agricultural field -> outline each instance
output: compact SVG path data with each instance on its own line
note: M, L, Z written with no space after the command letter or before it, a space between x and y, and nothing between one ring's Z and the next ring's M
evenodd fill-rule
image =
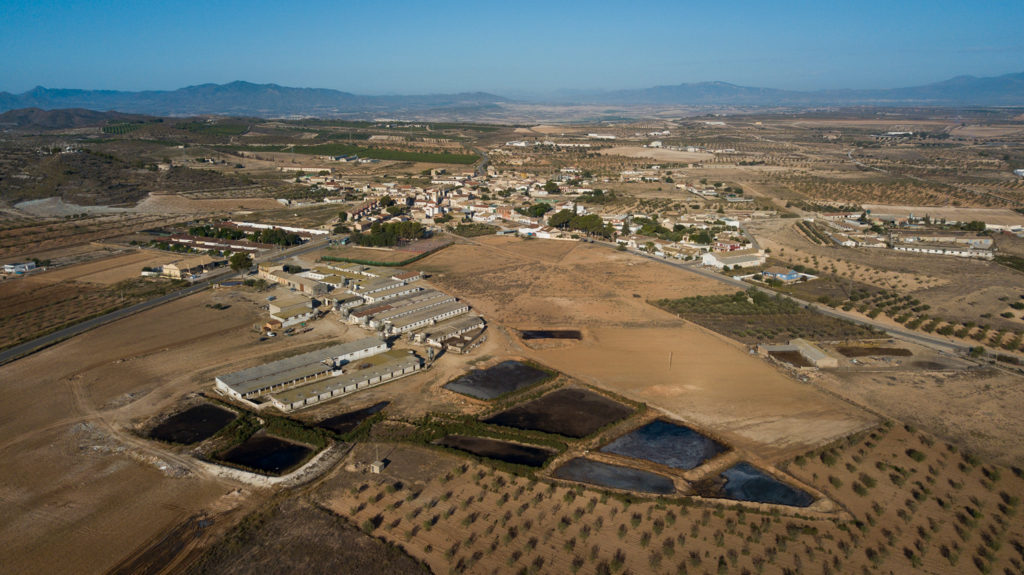
M399 545L437 571L471 572L532 570L562 572L673 572L684 571L757 572L767 569L832 572L924 569L944 573L968 566L984 571L1017 570L1024 559L1018 545L1023 534L1016 517L1024 482L1019 471L985 464L934 437L889 423L793 458L786 466L789 471L835 498L845 509L841 518L828 518L765 507L718 503L703 499L648 498L513 475L478 464L430 455L430 473L424 474L427 455L406 447L392 452L395 465L380 477L340 471L318 489L317 500L337 513L352 517L363 531ZM356 461L368 458L368 445L353 453Z
M0 295L5 303L0 314L0 349L15 345L108 312L159 296L181 287L178 283L167 280L153 280L133 279L120 281L106 285L73 281L54 282L38 280L37 276L0 282Z
M487 319L486 338L467 355L444 351L413 375L292 413L261 411L214 393L214 376L369 335L331 313L286 337L261 333L269 299L290 291L237 286L197 293L90 331L0 367L6 397L0 408L0 496L7 512L0 533L11 572L222 573L359 571L409 573L1014 573L1024 571L1020 366L1008 360L1024 349L1023 239L997 235L1000 259L990 262L833 247L824 237L826 227L800 218L813 210L927 210L936 217L1018 220L1024 184L1008 175L1024 161L1012 112L964 110L955 121L938 111L892 109L881 115L857 110L725 116L711 123L682 109L670 119L547 126L231 118L119 119L62 133L44 131L0 143L0 257L51 260L50 269L0 282L0 349L103 311L162 294L176 284L139 278L139 271L177 256L137 247L188 222L234 218L304 227L333 226L341 210L398 186L433 187L434 168L481 181L471 205L503 202L518 181L559 178L602 193L522 197L512 208L573 199L593 213L668 220L703 213L709 223L734 215L776 264L820 276L774 289L887 326L901 326L1005 354L1003 360L940 351L807 310L790 300L736 287L687 270L599 243L495 236L485 224L458 224L460 206L452 204L454 228L393 249L333 245L298 257L303 266L330 259L408 265ZM801 337L816 341L841 367L817 370L795 355L761 358L751 347ZM329 168L343 184L316 189L279 168ZM690 194L678 184L741 191L746 203ZM504 146L514 139L588 142L592 148ZM484 149L501 179L470 174ZM663 145L699 152L644 148L651 130L669 130ZM364 164L336 162L314 156L349 154L381 161ZM874 135L898 128L916 131L913 139L884 139ZM622 171L653 170L650 182L632 182ZM397 344L427 358L427 349L404 337ZM615 144L585 139L592 131L613 133ZM344 196L348 204L312 204L328 194ZM607 111L580 108L576 113L602 117Z
M784 342L794 338L830 341L870 337L874 334L868 329L858 325L814 313L787 299L777 296L773 297L756 290L729 295L711 296L697 296L685 298L657 300L654 304L667 311L744 343Z

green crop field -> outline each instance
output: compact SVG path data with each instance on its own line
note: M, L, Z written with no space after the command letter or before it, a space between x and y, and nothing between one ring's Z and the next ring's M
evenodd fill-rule
M136 130L140 127L140 124L134 123L121 123L117 124L113 124L101 127L104 134L109 134L120 135L127 134Z
M175 128L186 130L192 133L215 136L234 136L241 135L248 132L249 128L248 124L240 123L218 123L196 122L184 122L175 125Z

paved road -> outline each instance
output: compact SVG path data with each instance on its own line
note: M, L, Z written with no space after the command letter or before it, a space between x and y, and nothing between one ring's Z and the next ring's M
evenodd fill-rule
M0 366L95 328L158 306L173 300L193 294L208 288L211 284L233 274L232 270L224 268L209 273L189 287L149 300L132 305L51 333L31 341L23 343L0 352ZM326 238L312 241L303 245L270 253L256 258L256 262L271 262L303 254L324 247L327 243Z
M480 165L476 168L474 173L475 177L484 177L487 173L487 168L490 162L490 158L484 150L479 148L472 148L482 159Z
M816 303L810 302L785 294L781 294L770 289L752 285L743 281L700 267L695 264L680 263L655 256L630 250L635 255L691 272L743 290L753 288L770 295L780 295L808 309L822 314L880 330L892 336L911 341L943 352L963 354L969 352L970 347L950 341L944 338L896 327L835 309ZM594 241L608 247L617 247L614 243Z

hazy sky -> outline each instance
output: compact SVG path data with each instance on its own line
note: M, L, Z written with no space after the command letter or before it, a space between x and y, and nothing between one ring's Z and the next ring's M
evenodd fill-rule
M480 90L510 95L566 89L619 89L715 80L750 86L793 89L902 87L932 82L963 74L987 76L1024 71L1024 0L786 2L702 1L560 2L556 0L492 2L418 1L230 2L0 0L0 90L20 93L33 87L135 90L172 89L194 84L240 80L300 87L334 88L361 94L414 94Z

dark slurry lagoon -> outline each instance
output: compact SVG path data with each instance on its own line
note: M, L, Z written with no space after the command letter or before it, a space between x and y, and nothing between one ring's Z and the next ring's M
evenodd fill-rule
M727 446L721 444L687 427L658 419L616 439L600 449L600 451L650 461L679 469L688 470L693 469L715 456L728 450Z
M517 406L484 420L485 423L528 430L535 430L562 435L573 438L581 438L592 434L604 426L623 419L633 413L633 409L596 393L584 389L574 388L564 388L552 392L540 398Z
M369 407L331 417L318 423L317 427L323 428L338 434L343 434L351 432L361 423L366 419L381 411L391 403L387 401L382 401Z
M537 467L543 466L546 461L557 452L544 448L523 445L506 441L477 437L454 435L450 435L439 440L436 444L457 449L476 455L509 463Z
M548 372L515 360L508 360L482 370L472 370L455 380L445 385L445 389L479 399L490 400L540 382L552 375Z
M674 482L670 479L654 473L605 463L583 458L574 458L556 469L553 474L557 478L591 484L599 486L639 492L659 494L671 494L675 492Z
M293 443L268 435L255 435L239 445L231 449L220 457L221 460L272 475L281 475L303 462L312 451L309 447Z
M740 462L722 473L725 483L722 488L723 496L728 499L800 507L808 507L815 500L810 494L781 482L747 462Z
M579 330L527 330L519 332L523 340L550 339L558 339L581 340L583 336Z
M152 429L149 436L154 439L175 443L189 445L208 439L229 424L237 417L235 413L210 404L201 404L174 415Z

